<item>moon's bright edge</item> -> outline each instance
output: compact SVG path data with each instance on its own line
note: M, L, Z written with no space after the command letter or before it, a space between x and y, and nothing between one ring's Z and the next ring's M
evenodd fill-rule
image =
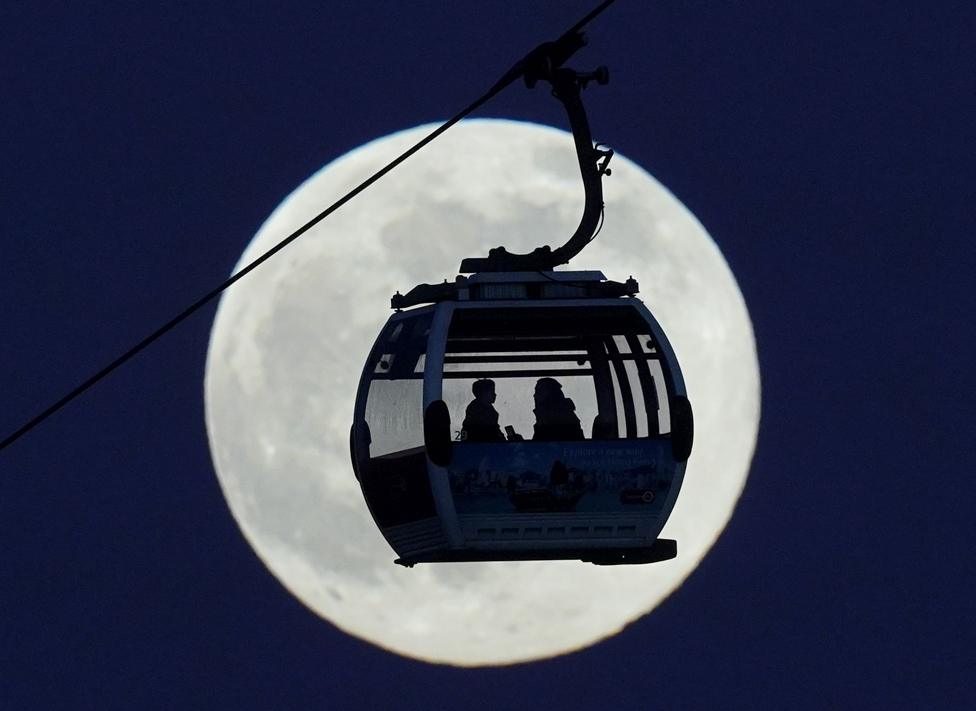
M504 120L474 120L461 123L296 241L223 295L212 330L205 380L208 434L217 474L230 509L249 543L280 582L314 612L351 634L410 658L462 666L499 665L539 659L579 649L611 635L654 608L691 573L725 527L746 481L758 430L760 386L754 336L745 302L719 249L693 215L649 174L617 152L605 185L606 222L598 238L570 266L574 269L600 269L611 279L638 278L643 300L667 332L680 362L696 418L696 441L677 504L662 536L678 539L678 559L644 566L599 567L572 561L436 564L401 569L370 518L349 462L348 435L358 377L370 346L389 315L389 296L419 283L453 279L462 257L483 255L497 245L522 253L542 244L561 245L575 229L582 211L583 193L571 134L552 128ZM245 250L236 269L242 268L435 127L429 124L377 139L326 165L281 202Z

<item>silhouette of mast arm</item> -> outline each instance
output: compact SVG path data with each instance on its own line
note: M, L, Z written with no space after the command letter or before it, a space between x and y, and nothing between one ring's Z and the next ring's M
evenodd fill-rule
M521 74L527 87L532 88L540 81L551 83L553 96L562 103L567 112L572 130L585 194L584 211L576 231L564 245L554 250L547 246L540 247L527 254L512 254L501 246L490 250L488 257L467 258L462 261L459 271L463 273L511 271L548 271L561 264L566 264L590 242L597 229L603 208L602 175L611 173L606 166L613 154L612 149L594 146L590 129L580 93L591 80L603 85L608 84L609 72L605 66L591 72L579 72L561 65L586 43L581 32L569 32L555 42L546 43L538 47L512 68L502 81L508 83Z

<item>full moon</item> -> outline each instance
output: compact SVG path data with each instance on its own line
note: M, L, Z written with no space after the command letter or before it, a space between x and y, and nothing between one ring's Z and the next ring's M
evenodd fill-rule
M393 564L394 554L372 522L350 464L348 440L357 383L370 346L390 314L390 296L419 284L453 279L462 257L486 255L491 246L524 253L540 245L560 246L574 232L583 208L583 190L571 135L552 128L500 119L462 122L321 223L232 288L222 298L212 330L205 379L207 424L214 465L228 505L248 542L275 577L308 608L346 632L403 656L457 666L500 665L531 661L577 650L614 634L656 607L694 570L728 522L747 477L759 426L759 376L753 332L744 300L719 249L693 215L648 173L618 153L604 182L606 217L601 233L568 268L599 270L615 281L637 278L643 300L666 332L680 362L696 421L695 443L678 502L661 536L678 540L678 558L649 565L603 567L572 561L423 564L409 570ZM236 269L242 268L434 128L429 124L377 139L326 165L282 201L245 250Z

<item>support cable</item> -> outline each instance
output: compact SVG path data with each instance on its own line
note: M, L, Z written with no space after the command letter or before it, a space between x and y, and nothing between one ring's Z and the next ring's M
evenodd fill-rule
M516 64L483 95L343 196L335 202L246 266L199 298L188 307L144 338L124 353L24 424L0 442L1 451L26 434L62 408L206 305L238 281L293 242L313 227L453 126L485 104L523 75L528 62L534 55L530 53ZM604 0L558 39L554 45L564 44L587 24L611 5L616 0Z

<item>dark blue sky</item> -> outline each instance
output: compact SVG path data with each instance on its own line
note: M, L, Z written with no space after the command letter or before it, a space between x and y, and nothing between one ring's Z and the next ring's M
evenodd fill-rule
M202 382L211 307L0 455L0 700L1 708L406 708L960 708L973 705L972 416L973 141L975 13L967 2L906 10L901 3L651 3L621 0L589 28L590 43L575 65L609 64L612 84L586 96L594 134L647 168L685 202L714 236L736 274L754 319L763 379L763 420L752 476L729 528L695 574L654 613L607 642L556 660L511 668L466 671L408 661L346 636L307 612L268 574L237 531L212 472L203 418ZM323 164L369 139L448 116L480 94L523 53L562 32L595 2L435 2L427 1L246 4L6 3L0 9L0 395L0 434L5 435L225 277L257 228L282 197ZM557 103L515 85L478 114L566 125Z

